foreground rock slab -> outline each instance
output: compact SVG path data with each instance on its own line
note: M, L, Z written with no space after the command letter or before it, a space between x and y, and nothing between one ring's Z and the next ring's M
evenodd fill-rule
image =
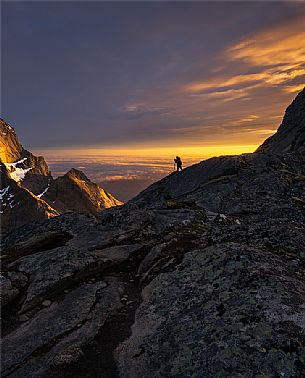
M143 302L137 311L131 337L116 349L116 354L120 373L120 377L133 378L145 376L150 377L200 377L204 376L225 377L289 376L300 377L304 375L305 343L305 288L304 281L305 275L292 277L289 267L282 264L281 258L257 248L250 248L240 244L230 243L211 247L187 253L182 263L171 273L161 274L150 283L142 292Z
M105 282L98 282L94 284L86 284L67 294L65 298L59 303L55 302L49 307L40 311L30 320L22 325L15 331L3 339L3 355L2 362L3 376L18 377L32 376L30 377L40 376L51 367L71 362L82 354L81 347L93 339L104 322L119 309L121 305L119 293L120 289L119 283L109 285Z

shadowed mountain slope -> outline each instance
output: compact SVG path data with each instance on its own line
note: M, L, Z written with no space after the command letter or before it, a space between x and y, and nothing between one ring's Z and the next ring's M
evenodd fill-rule
M271 153L280 154L295 152L304 152L305 138L305 87L297 96L292 103L287 109L284 116L283 121L278 130L274 135L269 138L259 147L258 151L262 151Z
M0 163L1 177L0 202L1 226L1 230L12 230L20 227L26 224L51 218L52 217L60 215L55 209L50 206L44 201L36 196L28 190L20 187L15 180L11 179L4 164Z

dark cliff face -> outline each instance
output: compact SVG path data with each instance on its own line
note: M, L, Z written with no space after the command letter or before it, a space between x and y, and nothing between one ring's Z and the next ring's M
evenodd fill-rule
M294 152L301 152L305 153L305 87L297 96L292 103L286 110L282 123L275 134L269 138L259 147L258 152L266 152L276 154L282 154Z

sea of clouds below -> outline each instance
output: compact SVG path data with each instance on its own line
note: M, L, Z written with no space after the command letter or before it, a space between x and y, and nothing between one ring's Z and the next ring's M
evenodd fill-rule
M62 175L72 168L78 169L82 171L93 181L100 185L119 199L125 202L133 197L152 183L171 173L174 169L173 156L166 157L128 156L97 156L87 155L89 156L62 157L46 156L47 162L54 177ZM193 158L183 158L184 166L188 166L200 161L202 158Z

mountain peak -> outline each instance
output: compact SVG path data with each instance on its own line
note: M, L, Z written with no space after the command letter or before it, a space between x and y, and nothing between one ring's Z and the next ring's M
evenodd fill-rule
M283 154L287 153L304 151L305 147L305 87L296 97L286 110L283 120L276 133L270 137L258 148L257 152L266 152L278 154Z
M81 171L77 169L73 168L72 168L64 175L65 177L74 178L85 181L90 181L88 177Z
M5 119L0 118L0 130L3 131L7 131L7 132L16 134L14 129L13 126L12 126L4 120Z
M17 134L12 126L1 118L0 121L0 156L2 163L6 166L9 177L17 182L21 186L26 189L30 190L33 194L37 195L42 192L47 185L51 178L51 175L48 167L43 157L34 155L23 147L18 138Z
M62 213L70 211L85 212L94 214L106 208L124 204L115 198L98 185L90 180L82 171L72 168L63 176L58 177L53 183L52 187L46 192L46 197L54 204L58 211ZM60 201L58 200L58 196L60 197Z
M23 148L19 141L19 140L13 127L8 123L1 118L0 119L0 158L3 163L12 163L16 161L21 159L23 150Z

